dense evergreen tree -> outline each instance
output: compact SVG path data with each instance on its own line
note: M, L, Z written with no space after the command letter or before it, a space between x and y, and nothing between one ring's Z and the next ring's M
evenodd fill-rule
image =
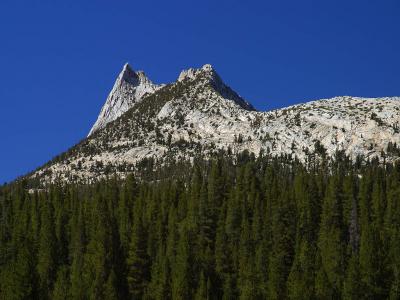
M331 178L328 185L326 195L323 202L319 235L318 245L321 261L318 272L316 287L318 296L323 298L328 297L339 298L341 294L345 267L345 231L343 221L343 213L342 209L343 199L343 190L342 181L340 175L335 174Z
M70 284L68 274L68 268L65 266L61 266L63 267L60 267L57 273L57 277L56 281L54 285L54 288L51 299L58 300L63 300L70 299Z
M174 260L174 265L171 272L172 278L172 297L175 299L190 299L193 295L193 288L192 265L191 247L189 237L183 228L178 242L176 253Z
M38 253L37 272L39 277L40 295L42 299L50 298L52 288L56 278L56 268L58 263L57 259L58 255L57 250L56 237L54 225L54 221L51 204L48 200L43 199L41 210L41 216L40 220L41 222L40 229Z
M32 192L24 180L0 187L0 299L280 299L400 299L400 164L381 164L377 160L352 163L339 152L336 159L310 157L306 166L288 157L273 158L264 154L256 158L247 152L236 156L218 155L211 161L196 159L193 163L175 162L159 168L151 161L146 162L146 173L144 177L130 175L124 180L114 176L88 185L56 184Z
M143 207L141 201L137 201L135 204L135 218L130 245L128 253L127 264L128 271L127 278L130 293L134 299L141 299L144 293L150 277L150 263L147 251L147 243L146 232L142 221Z
M74 208L73 213L70 223L71 231L70 256L72 260L70 270L70 275L71 289L70 293L73 298L77 299L81 299L85 297L86 291L85 283L83 279L83 269L84 257L86 246L86 227L84 218L83 205L81 202L75 201L74 202L75 198L73 204Z
M22 243L19 245L20 249L16 250L16 256L10 261L6 267L1 269L1 299L34 299L38 297L36 273L32 260L32 253L30 245Z
M315 299L314 283L316 270L315 258L317 254L317 231L319 220L319 216L318 212L320 211L319 205L318 190L314 176L306 176L303 171L299 171L299 173L296 177L294 183L294 187L297 206L297 227L296 238L295 255L288 281L288 297L292 299Z
M92 218L93 223L90 234L90 241L87 246L87 250L84 256L83 275L87 290L91 299L105 299L106 284L111 270L112 270L112 259L113 255L112 250L112 231L110 217L108 207L104 197L100 193L99 191L96 191L94 197L96 203L93 210L96 216Z

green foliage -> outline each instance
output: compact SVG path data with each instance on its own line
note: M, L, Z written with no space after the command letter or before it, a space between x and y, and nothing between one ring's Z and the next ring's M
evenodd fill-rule
M56 281L54 285L54 288L51 299L58 300L63 300L70 299L70 284L68 274L68 267L64 266L60 267L58 272Z
M266 155L256 158L248 153L242 153L235 158L220 156L210 161L198 159L191 164L186 162L172 163L140 179L129 176L125 179L112 178L92 185L49 186L45 190L29 193L23 181L0 187L0 299L400 299L400 164L380 166L376 161L352 164L340 154L335 161L314 159L306 167L286 157L272 158ZM147 160L143 168L155 163Z
M135 210L135 222L133 227L131 240L127 260L128 275L127 277L130 294L136 299L141 299L144 293L150 277L150 264L149 257L147 253L147 244L146 233L142 219L143 209L140 201L136 201Z
M57 251L56 236L54 228L54 220L52 216L52 207L48 201L44 200L42 204L41 213L41 221L39 241L37 271L39 279L40 290L41 298L45 299L50 298L50 294L53 287L54 282L56 278L57 256Z
M322 208L321 223L319 235L318 246L320 252L321 260L320 272L323 280L327 280L327 284L333 297L337 297L340 295L342 288L345 264L345 248L345 229L343 223L343 212L342 208L343 202L343 188L340 175L334 174L329 182L326 195L323 204Z

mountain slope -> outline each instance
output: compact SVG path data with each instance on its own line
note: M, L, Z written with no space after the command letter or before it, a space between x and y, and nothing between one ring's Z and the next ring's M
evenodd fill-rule
M149 92L139 93L136 85L127 80L136 76L128 70L128 76L120 75L99 117L88 138L33 174L43 183L52 182L59 179L68 181L75 180L89 181L113 172L123 177L128 172L134 171L137 163L145 159L151 159L152 163L162 164L168 161L194 158L199 155L210 157L220 150L228 150L235 154L247 149L257 155L262 151L275 155L286 154L304 161L308 159L309 153L315 150L324 155L331 156L340 149L354 159L358 156L370 157L380 157L382 151L386 151L389 143L400 143L399 125L400 119L400 98L380 98L374 99L351 97L340 97L315 101L267 112L259 112L224 83L214 69L208 64L199 69L191 69L182 72L176 82L162 86L149 85ZM398 156L389 156L387 160L394 160Z

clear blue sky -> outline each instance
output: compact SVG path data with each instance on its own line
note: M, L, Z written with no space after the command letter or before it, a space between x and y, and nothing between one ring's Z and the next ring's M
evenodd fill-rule
M154 82L174 82L182 68L201 66L206 63L212 63L225 81L259 109L266 110L315 99L340 95L368 96L372 97L400 95L400 0L362 1L277 1L108 1L2 0L0 6L0 124L2 131L0 150L0 182L8 181L37 167L85 137L94 121L123 63L129 61L134 69L143 69Z

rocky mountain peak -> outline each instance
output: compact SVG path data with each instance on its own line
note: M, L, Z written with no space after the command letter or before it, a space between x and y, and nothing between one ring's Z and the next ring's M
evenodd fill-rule
M154 84L145 74L143 71L139 71L135 72L127 62L123 67L115 82L113 87L107 98L106 102L102 108L97 120L90 131L88 135L89 136L99 129L103 128L105 126L110 122L116 119L137 103L146 95L152 94L162 86Z
M125 63L116 81L116 83L127 82L133 85L137 86L143 84L153 84L150 79L146 76L145 72L141 70L138 71L134 71L130 65L128 64L130 63Z
M241 97L227 85L223 81L211 64L206 64L198 69L190 68L181 72L178 78L178 82L189 81L198 81L204 84L210 84L215 91L220 94L223 98L234 101L236 103L246 110L255 110L255 108L248 102Z
M150 79L147 77L144 71L138 70L140 71L136 71L136 74L138 78L139 82L139 83L146 84L146 83L148 84L152 83Z
M133 84L137 84L138 78L137 74L135 72L128 63L125 63L117 79L117 81L125 81L129 82Z
M192 80L197 79L201 77L202 78L210 79L211 80L220 79L218 75L214 69L211 64L205 64L203 67L199 68L190 68L186 70L181 71L181 72L178 78L178 82L180 82L186 80Z
M150 95L165 85L156 85L149 79L143 71L134 71L130 65L126 63L119 74L110 93L107 98L106 102L102 108L97 120L90 131L88 136L92 135L95 131L105 127L110 122L115 120L139 102L146 96ZM192 68L182 71L179 76L178 82L187 81L191 82L195 85L199 84L211 86L214 90L224 98L228 100L232 100L246 110L255 110L251 104L247 102L223 82L221 78L210 64L206 64L200 68Z

